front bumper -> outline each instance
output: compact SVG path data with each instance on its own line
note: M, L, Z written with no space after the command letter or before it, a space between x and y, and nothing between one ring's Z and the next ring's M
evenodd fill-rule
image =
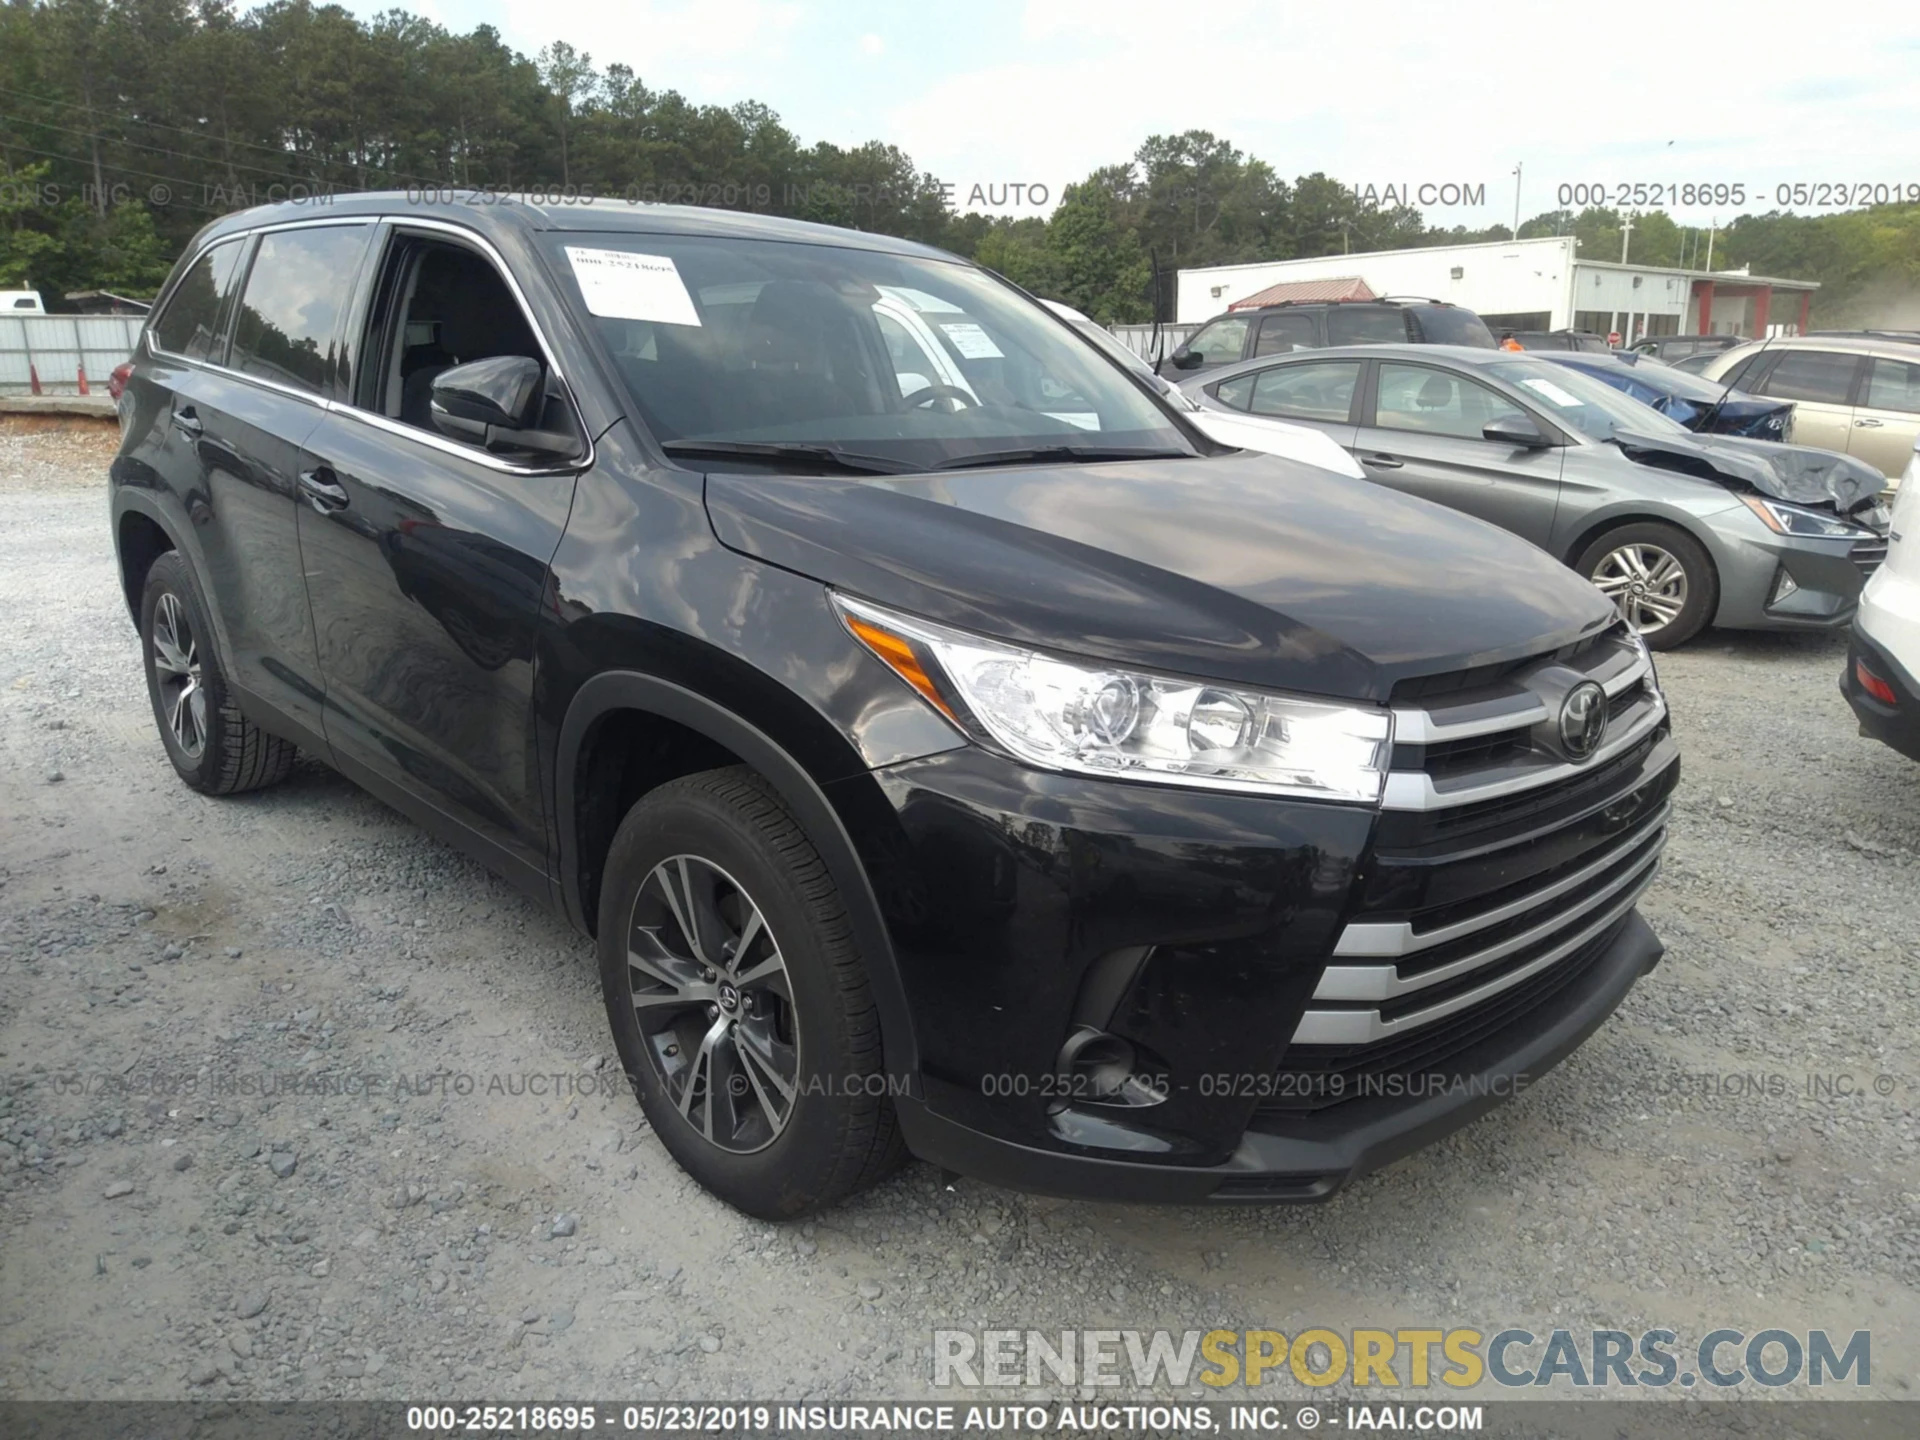
M1716 518L1716 563L1722 588L1715 624L1722 628L1782 630L1834 630L1851 622L1869 572L1885 553L1884 544L1864 537L1856 540L1777 536L1767 532L1744 509Z
M1328 1199L1352 1180L1439 1139L1524 1089L1581 1044L1617 1007L1637 979L1659 962L1664 948L1636 910L1618 925L1598 961L1552 1002L1453 1059L1429 1093L1368 1097L1286 1126L1250 1127L1226 1161L1200 1166L1176 1166L1087 1153L1067 1154L991 1136L944 1117L917 1100L900 1106L902 1128L915 1155L958 1172L1009 1187L1074 1198L1164 1203L1316 1202Z
M1591 1034L1662 952L1631 903L1651 872L1678 763L1664 724L1560 789L1492 801L1500 815L1482 821L1452 810L1445 824L1411 813L1088 779L1036 771L970 747L838 782L834 796L880 899L922 1060L897 1103L908 1146L923 1158L996 1183L1057 1194L1153 1201L1325 1199L1349 1179L1429 1142L1517 1092ZM1514 975L1497 997L1403 1034L1364 1043L1303 1040L1306 1019L1351 1019L1371 1006L1356 993L1344 1008L1332 969L1368 970L1364 946L1334 968L1337 942L1423 914L1441 925L1493 903L1500 897L1514 918L1431 953L1431 966L1459 968L1461 948L1497 943ZM1119 1040L1139 1074L1152 1076L1158 1096L1130 1108L1081 1089L1065 1057L1086 1029ZM1452 984L1377 1006L1390 1025L1493 972L1474 970ZM1270 1088L1276 1083L1351 1087L1296 1102ZM1550 883L1557 898L1514 900Z

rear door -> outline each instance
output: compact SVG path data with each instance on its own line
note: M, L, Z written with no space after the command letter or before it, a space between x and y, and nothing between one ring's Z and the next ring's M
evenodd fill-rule
M175 382L169 426L175 452L195 492L189 499L209 586L224 634L231 677L245 704L274 711L312 738L323 734L321 683L299 553L296 513L300 445L320 423L347 307L371 229L364 223L334 223L274 229L258 235L244 259L230 337L208 343L209 368L186 366Z
M1874 466L1890 479L1899 479L1912 455L1916 434L1920 434L1920 364L1879 354L1869 358L1864 382L1857 398L1847 451Z
M1753 384L1747 381L1765 355L1741 372L1738 387L1757 394L1795 401L1793 442L1841 452L1848 451L1855 417L1854 389L1866 357L1841 351L1796 349L1780 353Z
M447 821L492 849L498 868L537 893L549 869L545 816L532 727L534 625L557 605L548 570L572 504L577 466L527 466L438 432L429 411L432 378L451 365L499 355L527 355L550 365L530 318L492 254L446 232L398 228L385 238L357 336L357 378L306 442L299 526L319 659L326 686L326 733L342 770L439 829Z
M1296 350L1318 348L1316 325L1313 315L1296 311L1282 310L1263 315L1258 321L1252 353L1254 357L1286 354Z
M1555 427L1490 387L1455 369L1434 364L1376 361L1372 403L1357 432L1354 451L1370 479L1495 523L1541 546L1549 541L1558 504L1564 449L1558 446L1526 448L1484 438L1483 426L1498 420L1523 419L1553 434Z

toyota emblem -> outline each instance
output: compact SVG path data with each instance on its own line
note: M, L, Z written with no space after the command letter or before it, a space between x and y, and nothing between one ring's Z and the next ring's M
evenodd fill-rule
M1594 681L1583 681L1568 692L1561 706L1558 724L1559 735L1563 751L1576 762L1591 759L1602 744L1609 722L1608 699L1603 688Z

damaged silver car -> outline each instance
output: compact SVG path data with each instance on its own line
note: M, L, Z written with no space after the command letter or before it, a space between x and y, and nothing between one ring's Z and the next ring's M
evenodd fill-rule
M1709 624L1742 629L1831 629L1849 623L1866 579L1886 557L1888 520L1879 471L1855 458L1811 447L1692 432L1668 417L1578 370L1509 352L1444 346L1372 345L1261 359L1198 377L1182 386L1202 405L1312 425L1351 451L1372 481L1487 519L1546 548L1606 592L1651 648L1682 645Z

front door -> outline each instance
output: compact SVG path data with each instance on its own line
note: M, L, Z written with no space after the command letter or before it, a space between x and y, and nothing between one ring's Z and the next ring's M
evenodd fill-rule
M549 568L575 492L573 473L544 473L439 433L429 411L432 378L451 365L498 355L543 356L529 321L489 258L452 241L395 232L374 283L354 401L330 413L304 446L299 530L320 665L326 683L326 732L340 768L377 790L390 786L492 845L506 873L536 889L549 871L546 824L532 723L534 625L554 605Z
M1558 503L1564 451L1560 446L1524 447L1485 438L1483 428L1494 421L1516 420L1541 425L1538 419L1499 393L1459 372L1433 365L1380 361L1374 405L1371 424L1360 425L1353 451L1371 479L1495 523L1541 546L1548 544Z

